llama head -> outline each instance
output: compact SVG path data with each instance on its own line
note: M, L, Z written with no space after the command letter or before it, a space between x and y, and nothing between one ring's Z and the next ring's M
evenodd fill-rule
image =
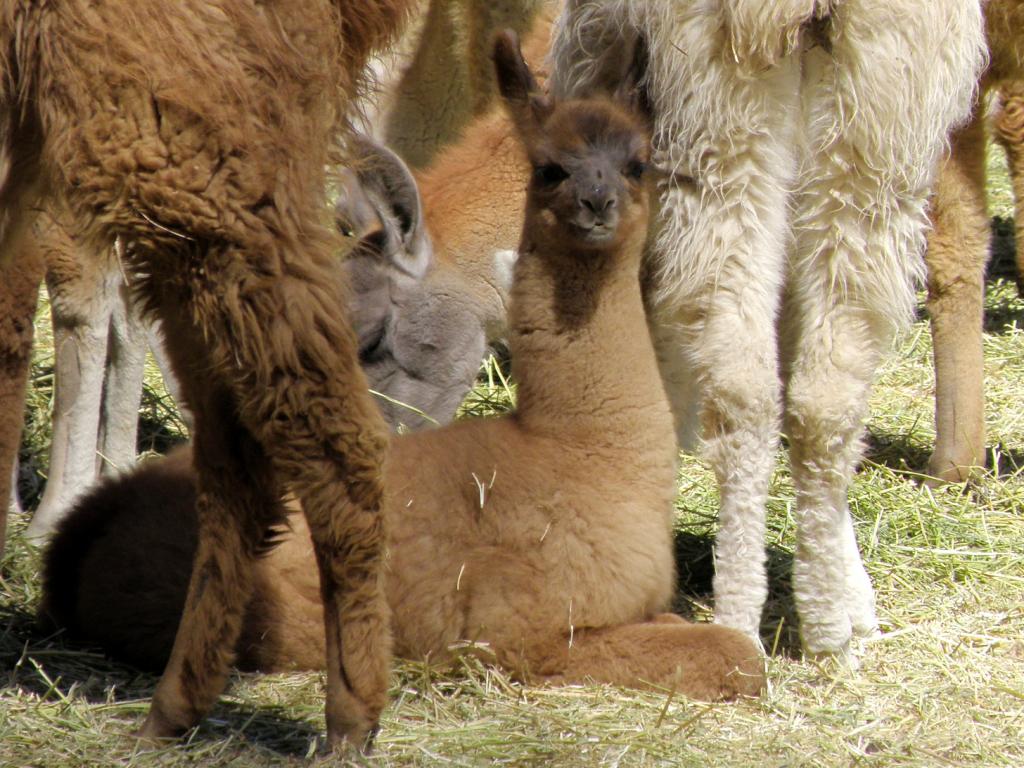
M378 403L386 420L395 428L401 424L414 429L432 422L447 423L474 379L485 349L484 333L468 291L443 278L443 272L433 268L433 247L426 229L417 182L401 159L388 149L362 136L353 139L353 166L339 173L339 196L336 206L336 221L343 234L355 244L342 266L350 286L347 307L358 341L360 363L372 389L379 394Z
M643 55L639 52L627 85L612 98L557 101L542 93L522 55L515 34L507 30L496 38L494 57L500 91L515 128L524 144L533 169L528 190L525 230L532 238L575 252L617 251L625 241L646 235L648 195L644 179L650 151L648 129L640 112L642 91L636 86L642 76Z
M408 293L425 279L433 260L432 244L426 231L417 183L402 160L387 148L364 136L358 135L351 139L353 165L338 172L339 194L335 208L337 226L353 246L343 264L350 290L348 309L359 343L360 357L365 366L370 355L384 353L381 343L395 309L396 298Z

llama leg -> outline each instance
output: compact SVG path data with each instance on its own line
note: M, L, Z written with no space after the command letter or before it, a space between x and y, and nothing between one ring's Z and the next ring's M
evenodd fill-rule
M528 679L560 685L592 682L631 687L657 687L674 690L690 698L710 701L734 698L739 695L757 696L764 685L763 661L758 646L738 630L711 624L696 624L668 619L666 615L646 622L576 631L570 642L568 637L560 637L538 646L535 659L528 659L541 674L527 675Z
M928 465L928 474L943 481L965 480L973 468L985 464L985 431L983 407L983 368L982 339L984 272L989 250L989 222L986 206L984 177L985 134L981 115L976 115L973 121L953 135L951 156L942 163L933 197L932 210L933 229L929 236L926 264L928 269L928 303L933 339L936 386L936 446Z
M556 30L551 88L557 95L578 95L619 85L622 79L623 49L640 31L652 54L647 87L655 118L654 164L662 199L646 282L655 322L671 325L655 338L667 388L680 386L682 391L669 392L678 425L685 426L693 410L689 400L699 389L704 452L715 471L721 489L720 526L715 549L715 620L757 638L767 589L764 551L765 503L778 440L780 388L777 370L775 320L785 265L787 198L796 166L792 146L800 71L793 58L755 76L742 71L722 45L721 16L716 7L687 3L669 11L659 3L568 2Z
M700 431L700 414L701 392L694 363L679 352L683 349L692 348L693 340L684 327L664 317L661 321L652 318L650 330L658 358L659 368L670 403L674 418L678 445L685 452L694 452L699 449Z
M180 265L142 253L136 269L159 317L177 373L183 374L187 400L214 371L230 388L238 418L268 457L282 489L294 493L302 503L320 563L328 642L327 726L332 744L361 744L375 727L386 700L390 654L388 618L380 582L384 546L381 465L388 432L370 396L356 356L356 341L345 317L341 272L326 232L309 225L302 243L302 261L280 244L260 256L275 267L256 273L245 250L228 246L204 253L201 269L190 271L182 296L162 295L161 285L182 285ZM210 367L189 373L186 367L196 339L175 326L183 305L190 306L209 354ZM178 634L169 674L178 679L190 654L187 634ZM244 521L247 507L260 510L257 499L278 496L264 486L262 494L239 504L218 496L214 501L227 506ZM198 407L195 414L197 439L210 429ZM196 461L218 473L221 464L210 455ZM148 732L161 735L171 732L160 717ZM220 486L226 493L244 478ZM234 574L234 584L241 585L244 574ZM228 521L233 516L220 512L216 519ZM182 686L181 681L167 683L172 691Z
M28 237L17 253L5 263L0 263L0 505L0 557L5 549L8 500L13 501L12 507L16 508L16 469L25 409L25 394L30 364L38 288L43 276L43 260L34 240Z
M209 380L209 368L198 364L194 357L190 362L175 360L183 374L199 424L192 442L198 489L196 508L199 527L198 542L187 598L169 662L155 691L150 712L139 734L146 739L176 737L199 721L215 703L225 683L251 590L252 562L268 527L282 520L279 488L273 480L270 463L250 433L236 421L234 400L226 389ZM191 354L204 360L195 336Z
M875 630L873 598L864 569L854 549L846 493L860 450L868 395L876 364L897 328L907 322L914 304L913 284L920 275L929 187L950 127L967 117L983 54L979 8L948 1L922 7L902 0L885 6L838 5L832 17L832 52L816 49L804 55L804 117L806 129L794 226L797 239L784 318L787 340L787 432L797 499L797 545L794 570L794 595L801 619L804 648L810 653L846 654L853 633L866 634ZM959 54L936 61L919 40ZM894 83L913 84L912 90L892 87ZM862 61L874 62L871 71L862 70Z
M104 292L105 260L92 262L81 257L73 244L55 223L44 235L47 239L47 283L50 293L53 324L55 362L53 429L47 484L41 501L26 532L31 538L42 538L53 529L78 495L92 485L96 477L96 453L110 313L109 297ZM59 251L59 266L49 257Z
M328 682L326 709L329 743L337 749L347 737L356 746L367 746L375 735L379 714L385 704L388 681L388 658L380 653L381 638L389 638L388 611L380 581L380 552L383 548L384 535L381 517L352 514L353 510L340 514L325 504L323 481L319 487L307 486L301 498L313 542L319 573L324 612Z
M704 454L715 470L721 496L718 530L715 541L715 622L742 630L750 637L758 640L761 615L767 592L765 565L765 512L769 480L774 466L779 430L779 381L776 365L775 296L754 291L743 298L720 289L712 300L698 355L703 393L701 415L704 438ZM764 322L750 323L747 317L762 317Z
M167 351L165 338L158 322L151 322L147 329L147 336L149 343L149 348L160 371L167 392L175 403L182 420L189 431L193 430L194 418L185 400L181 385L171 363Z
M146 324L131 298L129 289L119 270L115 269L107 275L107 288L112 304L109 331L107 365L103 388L101 415L99 430L99 469L102 475L126 471L135 463L139 408L142 393L147 342Z
M1017 80L1002 86L1002 105L994 123L996 137L1006 152L1015 202L1015 223L1016 259L1018 274L1018 291L1024 295L1024 80Z
M414 169L426 166L438 148L453 139L472 116L469 89L470 76L467 62L459 42L462 38L460 4L448 0L430 0L419 41L398 84L383 132L387 143Z
M18 456L15 456L10 475L9 498L9 505L2 522L0 522L0 538L4 538L6 527L6 514L12 514L19 515L24 513L18 490L19 466ZM0 545L0 557L2 557L4 547Z
M787 391L786 433L790 441L790 456L797 497L798 536L794 570L794 593L801 620L804 645L812 653L847 652L852 631L868 634L876 627L872 592L858 554L846 497L847 487L860 454L863 425L871 378L881 351L890 336L873 336L870 321L863 313L842 304L823 313L813 302L793 298L786 308L786 316L799 315L798 350L791 367Z

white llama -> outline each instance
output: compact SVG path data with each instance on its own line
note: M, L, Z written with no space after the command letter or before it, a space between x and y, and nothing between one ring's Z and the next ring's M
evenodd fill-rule
M602 0L569 0L555 36L551 87L558 97L610 87L619 79L624 50L643 37L651 55L647 89L655 116L655 159L663 208L650 247L652 325L681 441L700 424L706 456L716 472L721 492L720 528L715 548L715 620L757 636L766 590L764 559L765 503L779 432L783 398L796 496L797 540L793 586L807 653L848 655L852 636L872 634L877 628L873 593L857 547L845 493L860 452L868 392L879 359L912 312L915 286L921 279L928 193L950 129L967 117L985 53L980 6L976 2L893 0Z

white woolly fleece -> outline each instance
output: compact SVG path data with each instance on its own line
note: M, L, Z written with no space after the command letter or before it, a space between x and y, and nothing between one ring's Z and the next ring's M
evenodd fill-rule
M662 202L650 253L659 358L681 432L685 432L698 396L704 448L721 486L721 527L716 546L716 620L757 636L765 594L764 508L779 430L783 388L797 503L798 540L794 585L805 647L812 653L847 653L853 631L864 635L876 629L872 591L858 553L845 494L859 456L868 392L878 360L912 313L915 289L921 278L928 194L949 130L967 118L986 58L980 4L958 0L647 0L568 1L556 30L550 85L557 96L585 94L613 82L623 48L643 34L651 51L647 85L654 108L654 162Z

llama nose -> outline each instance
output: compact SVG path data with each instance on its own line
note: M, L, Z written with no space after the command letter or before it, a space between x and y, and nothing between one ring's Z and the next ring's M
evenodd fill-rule
M583 206L593 213L596 217L601 218L614 208L617 203L616 195L605 185L595 185L590 188L588 192L581 197L581 202Z

